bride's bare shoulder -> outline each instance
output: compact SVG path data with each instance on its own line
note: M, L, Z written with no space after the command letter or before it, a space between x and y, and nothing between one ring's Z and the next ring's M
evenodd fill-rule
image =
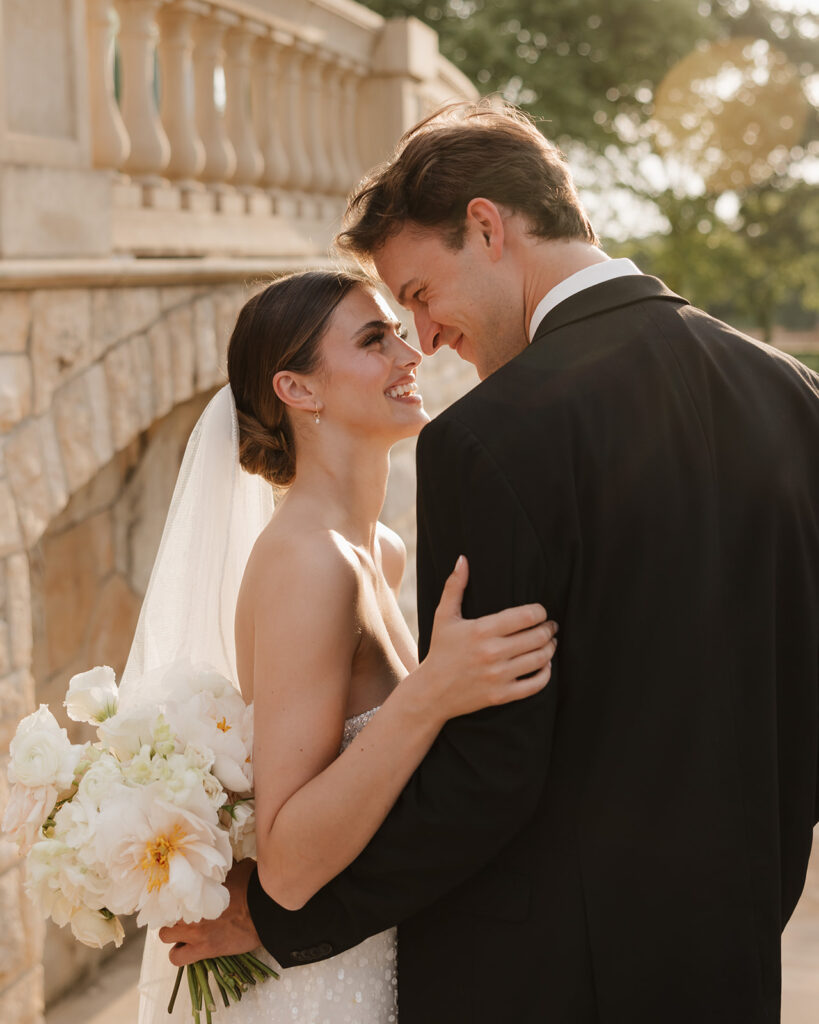
M242 597L270 597L272 593L278 596L330 591L347 600L357 590L360 576L360 565L346 542L335 531L298 524L292 520L277 522L275 516L259 536L251 552L242 583Z

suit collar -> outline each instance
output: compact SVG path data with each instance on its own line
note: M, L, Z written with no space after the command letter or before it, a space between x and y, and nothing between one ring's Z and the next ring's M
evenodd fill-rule
M563 301L549 311L539 326L532 341L532 345L553 331L593 316L649 299L663 299L686 305L687 300L670 291L658 278L646 275L631 275L621 277L589 287Z

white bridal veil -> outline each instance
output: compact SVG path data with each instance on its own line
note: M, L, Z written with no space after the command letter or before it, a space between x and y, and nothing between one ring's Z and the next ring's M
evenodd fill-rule
M273 490L261 477L243 472L239 462L239 428L232 390L226 385L213 397L199 419L188 441L120 688L120 705L141 702L163 703L168 697L163 670L180 659L207 663L232 680L237 679L234 633L234 615L240 583L252 546L273 512ZM141 974L139 1024L190 1019L186 999L179 998L172 1018L166 1013L176 970L168 961L168 948L152 931L147 934Z

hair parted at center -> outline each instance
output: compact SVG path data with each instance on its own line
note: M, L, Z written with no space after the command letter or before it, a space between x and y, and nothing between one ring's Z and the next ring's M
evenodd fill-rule
M440 230L449 248L460 249L464 244L466 209L472 199L482 197L526 217L532 234L545 239L580 239L596 245L599 241L582 207L567 164L561 151L546 139L522 111L510 105L486 100L475 103L449 103L405 133L391 158L368 175L351 196L343 230L334 241L338 250L356 257L363 265L371 264L373 253L407 224Z
M235 400L239 424L239 456L242 467L249 472L259 474L276 487L283 488L292 483L296 473L296 447L294 434L286 406L273 390L273 379L280 370L310 375L321 368L320 344L334 311L347 294L355 287L371 287L372 283L360 274L328 271L307 271L279 278L249 299L240 311L229 342L227 357L228 380Z

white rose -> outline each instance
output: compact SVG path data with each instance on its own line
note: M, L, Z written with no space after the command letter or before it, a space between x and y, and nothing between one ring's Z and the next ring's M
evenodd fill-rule
M102 948L110 942L114 942L117 948L121 945L124 938L124 929L119 919L115 916L106 917L101 911L82 907L72 914L70 921L71 929L75 937L85 945L95 948Z
M10 745L11 760L8 773L10 781L35 788L53 786L60 792L66 791L72 786L76 769L85 748L70 743L65 729L61 728L46 705L41 705L37 711L22 720Z
M80 781L77 794L73 800L80 800L99 811L111 791L115 788L124 786L123 767L111 754L103 753L99 759L87 770Z
M55 786L29 787L16 783L11 790L8 803L2 821L2 829L18 846L21 855L25 855L31 847L42 835L41 829L43 824L53 810L57 800L58 792Z
M232 809L233 813L230 817L229 836L233 852L234 860L238 861L246 858L257 859L255 804L254 800L248 800L234 805Z
M70 718L79 722L99 723L109 718L116 713L118 702L118 690L113 669L107 666L98 666L90 670L76 675L71 678L64 705Z
M114 715L100 724L97 731L100 739L104 745L122 761L126 761L139 753L143 745L152 746L153 730L157 716L156 711L147 706L137 705L132 707L121 709Z

